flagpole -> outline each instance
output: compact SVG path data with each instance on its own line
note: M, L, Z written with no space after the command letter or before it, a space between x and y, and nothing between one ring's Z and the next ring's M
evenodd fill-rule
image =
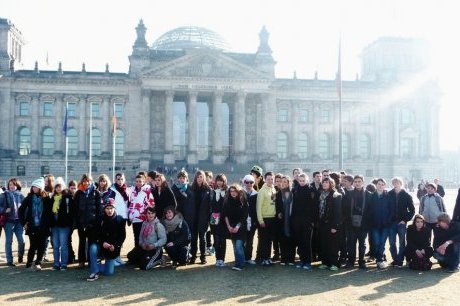
M342 111L342 88L341 67L341 35L340 33L339 42L339 47L338 68L338 76L337 74L338 81L338 85L339 107L339 169L340 171L344 170L343 167L343 132Z
M112 121L113 128L112 135L113 139L112 148L112 178L114 182L115 180L115 167L116 161L115 163L116 155L116 131L116 120L115 115L116 117L115 110L115 102L113 105L113 123Z
M90 122L89 127L90 125L89 138L89 171L88 171L90 178L92 175L92 104L90 101Z
M68 183L68 142L67 127L68 107L68 101L66 104L66 115L65 121L66 119L65 134L65 182Z

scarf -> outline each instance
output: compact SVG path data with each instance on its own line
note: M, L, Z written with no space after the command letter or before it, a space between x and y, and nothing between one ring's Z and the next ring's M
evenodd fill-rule
M183 184L177 183L175 184L177 188L178 188L181 193L185 193L187 190L188 186L189 185L185 183Z
M329 194L329 191L322 191L320 196L319 215L320 219L322 219L325 213L326 207L326 199Z
M217 202L221 199L219 198L224 198L226 193L226 191L222 189L219 188L215 190L216 196L216 200Z
M126 184L124 184L121 186L115 183L114 186L117 191L121 194L124 200L124 201L128 201L127 187Z
M35 227L39 227L43 211L43 206L42 201L40 197L34 194L32 200L32 215L33 223Z
M182 217L180 214L176 214L171 220L169 220L165 218L163 222L164 225L167 233L173 232L181 223L182 221Z
M290 237L290 226L289 222L291 213L293 197L292 191L291 193L288 188L283 190L281 190L282 199L283 203L283 215L284 223L283 221L284 228L284 232L287 237Z
M62 198L62 194L55 194L54 199L52 210L53 213L56 214L58 213L59 209L60 202Z
M155 223L154 225L156 218L154 221L150 222L144 222L143 230L141 234L143 236L144 240L148 240L148 238L155 230Z

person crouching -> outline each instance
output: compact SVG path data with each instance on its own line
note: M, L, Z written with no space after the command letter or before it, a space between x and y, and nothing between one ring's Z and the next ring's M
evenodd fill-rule
M167 242L166 232L164 227L156 216L156 211L154 207L150 206L147 209L147 219L143 222L140 233L138 246L128 253L128 258L129 262L138 265L141 270L149 270L162 263L162 254L163 256L162 248Z

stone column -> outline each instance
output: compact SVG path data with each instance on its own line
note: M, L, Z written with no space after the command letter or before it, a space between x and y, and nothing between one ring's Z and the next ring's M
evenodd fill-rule
M164 152L165 150L164 159L164 164L174 164L175 160L174 156L173 139L173 111L174 91L165 91L165 105L164 109L165 129L164 136L165 134L165 138L164 145L165 143Z
M290 113L291 121L291 130L289 134L289 139L288 154L294 158L295 159L299 158L298 157L297 143L298 133L298 110L296 101L291 101Z
M41 118L40 109L40 103L39 99L37 95L36 95L32 97L31 104L32 124L31 133L32 137L31 150L31 154L33 155L37 155L39 154L41 150L40 145L41 134L40 125L40 116Z
M319 128L319 124L320 108L319 103L315 104L316 103L311 103L313 104L311 109L312 111L312 132L311 136L312 152L313 160L317 160L319 155L318 148L318 142L320 130Z
M194 91L189 91L188 114L188 132L189 130L188 139L188 146L187 163L193 165L197 164L198 160L197 157L197 97L198 93Z
M78 155L85 157L88 152L87 144L90 144L86 137L89 137L89 120L87 123L86 116L87 118L86 103L87 105L86 97L80 97L79 103L78 104L79 108L78 112L79 120L79 127L78 136L79 134L78 141L79 141L78 146Z
M246 123L245 102L247 94L243 90L237 93L236 97L234 117L235 119L234 121L235 123L233 127L233 134L235 135L234 140L234 150L236 154L236 159L237 163L242 164L247 162L248 157L245 151L246 149Z
M262 94L261 116L263 116L262 129L259 133L259 138L260 136L262 140L262 144L261 155L262 159L269 159L271 160L275 158L276 146L276 116L277 112L276 97L267 93L268 94Z
M102 141L101 145L102 145L101 151L102 149L101 155L103 156L110 157L112 154L112 147L111 147L113 135L112 134L112 124L113 126L112 120L114 113L113 104L110 103L110 96L104 96L102 100L101 107L101 114L105 114L102 118Z
M388 152L390 156L391 155L398 157L400 156L400 109L394 106L393 111L393 139L393 152Z
M222 100L224 93L221 91L216 91L214 95L212 103L212 160L213 164L223 164L225 160L226 156L222 150Z

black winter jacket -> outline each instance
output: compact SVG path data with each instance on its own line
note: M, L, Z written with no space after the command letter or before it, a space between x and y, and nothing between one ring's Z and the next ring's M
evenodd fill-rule
M50 221L52 213L51 211L52 207L51 200L49 197L40 197L43 206L42 213L39 226L34 226L33 213L33 197L36 195L29 193L24 200L19 210L19 217L20 221L23 226L27 225L26 235L41 234L46 236L50 236Z
M342 216L341 209L342 195L338 192L330 191L325 200L326 205L324 215L320 216L319 220L320 224L325 224L332 229L339 229L341 225L342 220Z
M176 228L172 231L168 233L167 234L167 243L172 242L173 242L174 246L179 247L186 247L190 244L191 238L191 233L189 229L189 227L186 221L182 220Z
M74 198L76 208L76 212L75 216L77 228L85 231L87 235L90 240L96 240L98 236L98 229L100 226L103 213L103 205L101 196L99 191L97 191L92 185L86 193L80 190L77 191Z
M152 190L152 194L154 198L155 206L156 210L156 214L159 218L160 219L164 218L164 209L169 206L173 206L176 209L177 205L176 199L173 192L169 186L165 187L167 188L162 189L161 193L158 192L158 188L153 188Z
M388 192L391 201L391 205L393 205L395 214L394 215L393 222L398 223L402 221L406 223L412 219L415 213L415 209L413 201L412 196L403 189L397 195L394 189Z
M194 196L194 213L194 229L200 232L206 232L209 226L210 216L211 209L210 204L212 200L215 195L213 189L209 188L203 188L200 190L193 190ZM201 199L197 198L201 196Z
M306 224L310 226L312 223L316 223L318 219L318 206L315 200L316 195L316 191L311 189L308 185L302 186L298 185L297 189L293 189L293 199L291 215L291 225L297 225Z
M126 237L125 224L125 220L120 216L115 214L111 217L105 215L101 218L101 222L99 228L99 235L98 242L101 248L102 255L108 259L114 259L120 256L121 247ZM114 251L111 251L102 247L104 242L114 245Z
M177 203L177 209L183 216L189 227L191 232L195 226L195 200L194 195L189 184L185 192L181 192L179 188L175 184L171 188L173 192Z
M359 227L363 230L369 230L372 225L372 211L371 207L372 203L372 193L369 192L363 189L361 192L355 189L351 191L347 191L346 198L342 206L345 212L343 213L344 221L348 227L352 228L352 215L362 215L361 227ZM362 208L364 203L364 209Z
M228 197L227 201L224 203L223 212L223 217L222 221L225 228L224 234L226 238L234 240L242 240L246 237L247 229L248 206L246 201L242 201ZM227 226L226 218L227 218L231 227L239 226L239 229L237 233L230 233Z
M63 195L63 196L59 204L59 209L57 214L53 213L52 214L50 225L52 227L67 227L72 228L74 227L75 213L75 208L74 201L70 195ZM54 195L51 201L52 208L54 204Z

